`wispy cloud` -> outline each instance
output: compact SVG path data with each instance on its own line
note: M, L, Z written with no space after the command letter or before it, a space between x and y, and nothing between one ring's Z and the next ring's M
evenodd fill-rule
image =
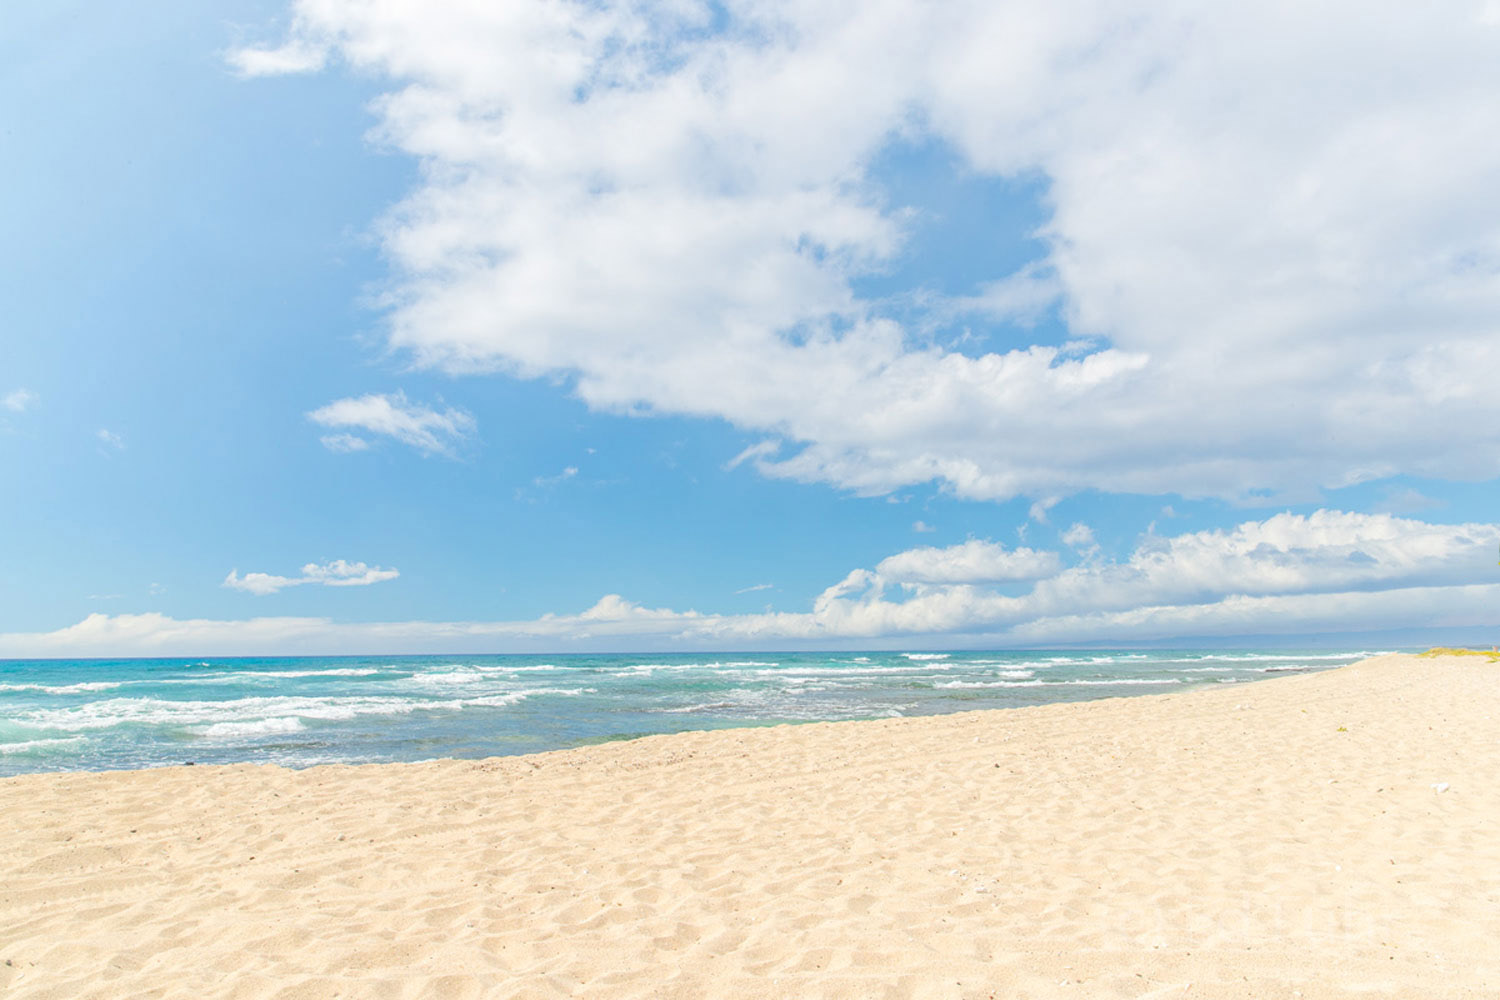
M740 595L748 593L766 590L773 589L774 585L770 583L763 583L742 588L734 591L734 595Z
M99 442L108 448L116 451L125 449L125 443L123 437L119 434L104 428L100 428L96 433L96 437Z
M19 413L23 412L38 401L39 397L33 392L24 388L18 388L0 397L0 406L12 412Z
M314 71L322 68L326 62L328 53L326 47L312 42L297 40L276 48L244 48L231 51L227 56L230 65L245 77L270 76Z
M1049 511L1061 501L1062 497L1050 496L1035 500L1029 507L1028 516L1031 520L1044 525L1049 524Z
M780 441L773 439L767 439L748 446L724 464L724 468L731 471L747 461L758 461L770 458L776 454L782 446Z
M539 476L534 478L533 484L540 488L552 487L577 476L579 471L576 466L568 466L556 475L550 476Z
M347 453L368 450L371 446L369 441L356 435L345 433L320 436L321 443L332 452Z
M371 446L369 439L354 432L387 437L408 445L423 453L454 457L458 446L474 434L477 425L472 415L455 407L439 410L409 401L402 391L391 394L371 394L337 400L308 413L309 419L321 426L340 429L341 433L323 436L321 440L325 447L338 452L364 451Z
M936 527L928 524L922 520L916 520L912 526L912 530L917 533L933 533L937 531Z
M330 586L363 586L394 579L399 576L399 570L371 567L362 562L348 562L343 559L323 564L309 563L302 567L300 576L291 577L255 572L239 575L237 569L231 571L222 582L224 587L241 590L260 596L268 595L289 587L311 584Z

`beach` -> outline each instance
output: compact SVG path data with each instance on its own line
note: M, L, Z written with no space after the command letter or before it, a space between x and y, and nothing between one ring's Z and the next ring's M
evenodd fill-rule
M527 756L299 769L247 764L25 775L0 780L0 993L14 998L157 997L1491 997L1500 993L1500 666L1483 658L1388 655L1327 671L1173 693L936 716L682 733Z

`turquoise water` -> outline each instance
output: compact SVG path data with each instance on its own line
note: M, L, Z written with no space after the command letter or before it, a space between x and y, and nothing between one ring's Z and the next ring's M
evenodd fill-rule
M1092 651L920 652L260 658L0 661L0 775L59 770L104 770L195 763L273 762L291 767L528 753L655 733L777 723L921 715L1175 691L1345 665L1376 651Z

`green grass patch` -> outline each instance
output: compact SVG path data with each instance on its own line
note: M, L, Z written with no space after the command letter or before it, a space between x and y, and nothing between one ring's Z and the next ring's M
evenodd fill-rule
M1469 649L1463 648L1435 647L1417 655L1424 657L1453 656L1483 656L1491 663L1500 662L1500 652Z

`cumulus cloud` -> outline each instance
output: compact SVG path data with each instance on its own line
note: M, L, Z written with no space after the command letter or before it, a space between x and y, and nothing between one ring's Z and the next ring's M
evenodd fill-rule
M229 588L241 590L260 596L268 595L289 587L311 584L330 586L364 586L399 578L399 570L371 567L362 562L349 562L339 559L324 564L308 563L302 567L300 576L290 577L257 572L251 572L241 576L235 568L227 575L222 585Z
M19 413L23 412L38 400L38 395L24 388L18 388L0 397L0 406L12 412Z
M1060 535L1060 541L1082 554L1091 555L1097 553L1099 547L1092 529L1089 525L1081 522L1075 522Z
M403 392L391 394L371 394L337 400L309 413L308 418L323 427L346 428L371 434L386 436L415 448L423 453L454 457L457 446L473 434L477 425L472 415L453 407L441 411L408 401ZM322 437L321 442L332 451L341 452L363 451L371 447L368 439L347 431Z
M971 540L962 544L944 548L928 547L914 548L886 558L877 565L877 573L884 579L899 583L945 584L968 583L986 583L1037 579L1054 575L1061 566L1057 553L1023 548L1007 549L1001 544L987 541Z
M1124 642L1226 635L1267 635L1500 625L1500 587L1493 562L1500 524L1434 524L1392 516L1323 511L1308 516L1285 514L1223 530L1145 537L1128 558L1052 569L1018 594L1017 573L1039 569L1055 555L976 541L941 549L925 547L894 554L870 569L855 569L817 597L809 611L734 615L645 607L612 593L584 611L522 621L343 624L314 618L263 618L246 621L178 620L160 615L96 615L55 632L0 635L0 656L189 653L493 651L500 649L725 648L793 643L850 645L897 641L1027 646L1086 641ZM394 572L336 563L306 567L297 581L352 585ZM232 575L226 584L247 587L258 574Z
M300 0L285 42L234 56L244 73L312 70L330 53L388 83L376 107L379 140L422 160L421 186L384 220L384 247L394 267L388 342L420 363L450 371L570 377L580 397L601 410L719 417L769 440L739 456L765 473L877 493L932 480L967 498L1054 497L1086 488L1238 498L1408 474L1478 480L1500 474L1500 347L1492 306L1500 278L1500 214L1494 198L1500 35L1473 4L1186 5L1174 3L871 0L854 10L756 1L663 4ZM994 235L1039 240L1038 258L953 297L913 288L928 314L911 318L857 292L857 280L901 263L918 212L886 190L872 164L895 144L943 146L967 176L1039 179L1049 215L1039 232ZM917 333L961 311L991 320L999 343L986 352ZM1060 315L1074 344L1028 343L1028 322L1046 308Z

